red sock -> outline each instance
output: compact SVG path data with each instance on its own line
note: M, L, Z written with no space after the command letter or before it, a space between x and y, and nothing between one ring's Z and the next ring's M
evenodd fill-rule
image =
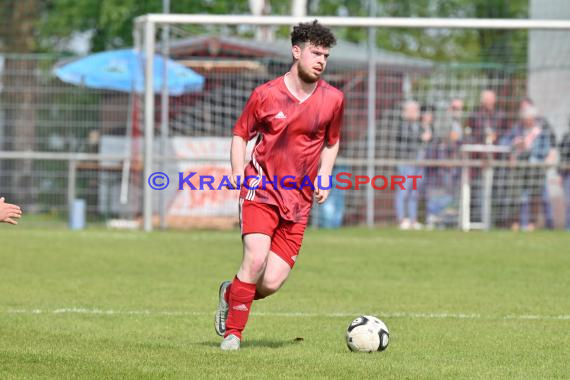
M231 288L231 283L226 289L225 293L224 294L224 298L226 302L229 302L229 296ZM266 295L263 295L256 290L256 292L255 290L254 300L258 300L263 299L267 297Z
M232 334L236 335L241 339L242 332L246 325L248 318L255 293L256 284L247 283L243 282L236 276L232 282L229 294L229 308L228 317L226 323L226 331L225 336Z

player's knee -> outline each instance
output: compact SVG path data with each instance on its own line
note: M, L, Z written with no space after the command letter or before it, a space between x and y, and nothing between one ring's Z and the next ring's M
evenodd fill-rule
M254 296L254 300L261 300L267 297L270 294L266 294L260 291L260 289L256 289L255 295Z
M243 262L242 268L249 276L253 278L257 278L264 271L266 264L266 258L258 256L253 256Z
M266 295L264 296L268 296L278 291L282 285L283 281L274 280L272 281L264 281L261 287L261 289L260 293Z
M265 289L265 293L267 297L268 296L275 293L279 290L280 286L281 285L274 284L270 284Z
M257 300L266 298L267 297L268 297L276 292L276 290L272 290L262 285L263 286L258 286L256 289L255 299Z

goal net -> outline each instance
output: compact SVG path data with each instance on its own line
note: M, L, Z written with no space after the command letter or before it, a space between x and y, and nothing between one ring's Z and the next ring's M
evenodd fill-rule
M315 17L334 32L339 42L332 50L323 78L345 94L345 109L340 152L333 174L350 173L337 178L351 183L351 188L342 191L334 186L326 204L313 208L311 225L321 227L352 225L397 225L403 228L460 228L464 229L515 228L525 229L563 227L568 199L568 149L569 116L570 92L570 22L533 20L417 19ZM286 73L291 65L290 26L315 18L172 15L147 15L136 20L135 35L138 49L149 58L152 52L163 54L205 77L204 87L175 97L152 88L155 69L150 58L140 62L145 73L146 92L135 99L144 128L144 165L143 182L145 229L160 219L168 226L223 226L237 223L237 192L228 190L194 190L186 183L179 190L179 179L196 172L190 181L199 189L199 175L215 176L214 188L229 171L229 149L232 129L254 87ZM168 188L158 191L147 185L150 174L161 171L171 179ZM422 175L414 191L407 180L403 190L391 183L397 175Z

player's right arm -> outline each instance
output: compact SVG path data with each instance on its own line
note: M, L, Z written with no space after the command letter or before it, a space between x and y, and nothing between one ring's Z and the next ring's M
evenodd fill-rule
M230 177L230 181L234 189L237 188L237 180L238 176L243 177L247 141L243 137L234 135L232 140L230 157L231 155L231 162L232 172Z
M231 147L230 157L232 170L230 181L233 187L237 189L237 180L238 176L243 177L244 172L246 148L247 142L257 135L258 117L258 112L260 100L258 91L256 88L252 93L244 109L233 130L233 137Z

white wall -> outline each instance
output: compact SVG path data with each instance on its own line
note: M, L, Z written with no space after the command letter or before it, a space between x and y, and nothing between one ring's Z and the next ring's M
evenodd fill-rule
M568 121L570 117L570 30L557 32L553 31L530 31L529 36L528 56L529 68L529 94L541 112L553 125L559 139L568 129ZM529 0L530 19L570 19L570 0Z

